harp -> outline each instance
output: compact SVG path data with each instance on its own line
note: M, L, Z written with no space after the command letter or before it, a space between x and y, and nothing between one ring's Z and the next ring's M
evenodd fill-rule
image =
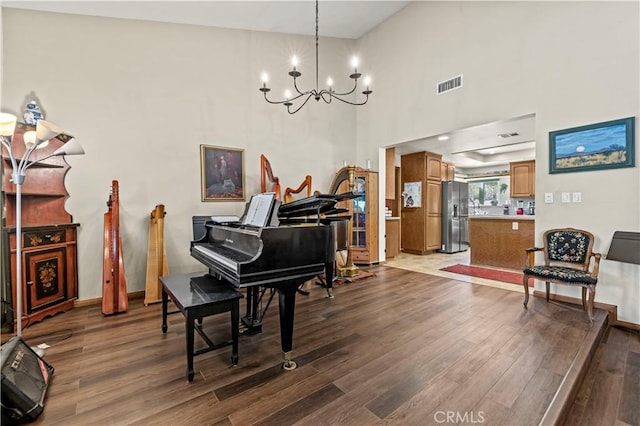
M107 315L128 311L128 297L127 293L119 225L119 188L117 180L113 180L109 197L107 203L108 210L104 215L103 265L103 273L102 314Z
M281 188L279 178L273 175L270 163L266 157L261 153L261 159L260 163L261 169L261 192L274 192L276 200L281 201Z
M309 175L307 175L299 187L295 189L288 187L285 189L284 198L284 203L288 203L294 201L294 194L298 194L302 192L306 187L306 196L309 197L312 195L312 191L311 187L312 177Z
M164 218L166 214L163 203L155 206L154 210L150 212L148 250L146 276L146 283L144 305L160 302L162 299L162 285L159 278L163 276L169 275L167 260L164 242Z
M353 192L355 184L355 176L357 167L354 165L349 165L342 168L336 172L329 189L329 194L335 194L345 192ZM346 242L347 256L343 267L338 267L337 275L343 277L353 277L359 274L359 268L353 263L352 254L352 240L353 228L352 219L347 220L347 235Z

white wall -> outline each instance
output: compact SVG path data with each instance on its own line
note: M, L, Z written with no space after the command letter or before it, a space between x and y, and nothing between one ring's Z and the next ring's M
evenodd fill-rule
M29 92L36 92L49 119L79 138L88 155L70 158L66 185L71 195L66 208L81 225L79 237L80 300L101 296L102 220L111 179L121 181L121 222L129 291L143 290L149 213L158 202L166 205L165 235L171 272L182 272L198 266L188 255L192 214L240 213L244 203L200 203L199 144L211 144L245 149L246 185L249 194L259 188L259 155L265 153L285 186L298 186L305 174L313 174L315 188L326 188L344 160L364 166L368 158L383 180L379 147L527 114L536 113L537 153L536 235L539 243L543 230L561 225L585 228L597 235L596 250L606 253L614 230L640 231L640 168L556 175L548 175L548 131L640 114L638 2L414 2L356 42L334 39L321 39L321 66L339 70L355 48L360 51L363 69L372 70L374 94L366 107L309 105L296 116L289 116L280 108L265 104L257 90L259 73L268 67L273 78L272 87L284 87L287 62L294 50L304 49L303 60L313 57L313 38L178 25L75 16L3 9L4 57L1 110L19 114ZM597 300L618 305L621 320L640 324L640 267L602 260ZM582 204L543 204L543 192L582 191ZM464 73L464 88L436 97L436 82ZM556 291L577 297L578 292L563 288ZM640 149L636 149L636 164L640 164Z
M640 231L640 149L636 148L636 167L613 170L549 175L548 170L548 131L632 116L636 117L636 146L640 141L638 136L639 104L639 2L413 2L358 41L367 65L373 70L374 92L367 108L357 109L358 161L373 157L379 147L422 138L476 125L532 113L536 113L536 239L538 244L545 229L570 226L590 230L597 238L595 250L606 255L614 230ZM618 305L619 319L640 325L640 266L602 260L596 301ZM458 75L464 74L464 87L439 97L435 93L436 83ZM560 192L582 191L582 204L559 204ZM554 292L580 298L580 290L557 285ZM556 204L544 204L544 192L554 192ZM538 282L535 287L541 291L545 284Z
M71 166L65 181L69 196L66 207L80 225L78 238L79 300L102 296L103 220L112 179L120 181L120 221L128 292L144 290L150 213L158 203L166 206L165 241L170 272L177 273L201 269L200 263L189 256L189 244L192 238L191 215L242 214L245 202L201 202L200 165L200 144L245 149L246 196L260 191L259 155L265 153L282 185L297 188L307 174L312 175L314 189L326 191L343 161L355 162L355 112L352 106L311 102L294 117L287 114L284 106L267 105L259 91L261 71L269 71L274 94L284 94L290 57L295 51L301 58L301 87L315 86L315 46L313 37L229 30L204 27L37 12L3 8L4 74L1 103L2 111L21 115L29 93L35 92L48 119L79 139L87 155L66 158ZM322 38L320 76L332 73L338 86L340 71L348 74L354 41Z

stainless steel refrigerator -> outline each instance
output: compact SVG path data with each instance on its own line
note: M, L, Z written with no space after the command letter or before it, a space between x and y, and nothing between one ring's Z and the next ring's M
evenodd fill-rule
M468 249L468 212L469 192L467 183L454 181L442 181L442 240L440 252L451 253L464 251Z

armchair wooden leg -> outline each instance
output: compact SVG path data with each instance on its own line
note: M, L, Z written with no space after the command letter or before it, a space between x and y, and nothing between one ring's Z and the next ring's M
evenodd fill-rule
M589 294L589 299L587 303L587 311L590 322L593 322L593 309L595 297L595 285L590 285L588 286Z
M550 282L546 281L548 282L545 282L546 286L546 301L549 302L550 294Z
M584 310L587 310L587 287L583 286L582 287L582 305Z
M528 278L529 278L527 274L524 274L523 281L525 297L524 302L523 304L526 309L527 307L529 297Z

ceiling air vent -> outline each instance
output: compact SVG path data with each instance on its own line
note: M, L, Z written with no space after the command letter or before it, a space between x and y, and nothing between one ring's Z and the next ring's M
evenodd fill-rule
M449 91L462 87L463 75L459 75L455 77L437 84L437 95L442 94Z
M517 136L520 134L516 132L510 132L512 133L507 133L499 134L498 137L503 138L507 138Z

